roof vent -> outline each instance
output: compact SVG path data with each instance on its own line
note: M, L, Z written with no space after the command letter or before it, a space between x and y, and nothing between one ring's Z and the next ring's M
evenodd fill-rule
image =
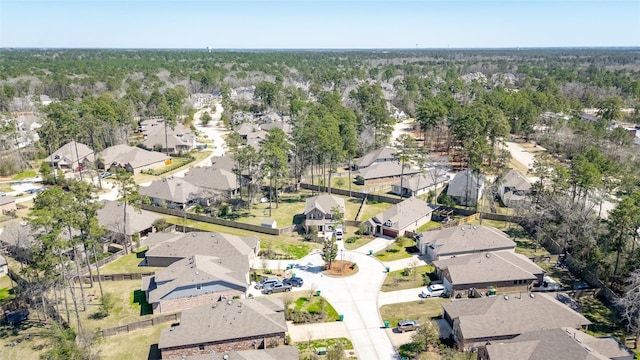
M491 256L491 254L490 253L486 253L485 256L486 258L490 258Z
M510 298L506 295L504 295L504 300L508 300Z
M199 271L196 271L195 274L198 275L199 275Z
M473 228L475 231L477 228L477 226L474 225Z
M232 305L233 301L232 300L228 300L227 303L228 305Z
M466 229L463 227L461 227L460 230L463 231Z
M531 293L529 294L530 298L533 298L531 299L535 298L535 294L534 293Z
M198 235L195 233L196 232L192 233L192 237L196 237Z

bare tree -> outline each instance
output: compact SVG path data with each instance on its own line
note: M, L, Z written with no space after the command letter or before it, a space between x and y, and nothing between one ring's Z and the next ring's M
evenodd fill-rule
M636 343L640 338L640 268L632 272L629 277L625 295L618 300L618 304L622 306L623 310L621 314L626 323L628 329L636 338Z

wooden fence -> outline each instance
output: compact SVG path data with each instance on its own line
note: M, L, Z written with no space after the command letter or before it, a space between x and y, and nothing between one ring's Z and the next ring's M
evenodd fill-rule
M86 275L79 278L74 279L75 282L83 281L84 284L90 284L90 277L94 281L98 281L99 278L102 281L120 281L137 280L141 280L145 276L150 276L156 274L153 272L143 272L141 273L130 273L108 274L101 274L98 278L98 275L94 274L90 276Z
M393 197L382 195L366 193L367 192L352 191L350 192L347 190L335 188L331 188L331 193L343 196L350 196L356 198L364 199L365 198L369 201L375 201L387 203L396 204L404 200L398 197ZM301 183L300 187L304 189L320 192L327 192L328 187L324 186L313 185L305 183Z
M180 321L181 313L180 312L176 313L163 315L156 317L127 324L102 330L100 332L103 338L104 338L121 334L125 334L135 330L143 329L167 322Z

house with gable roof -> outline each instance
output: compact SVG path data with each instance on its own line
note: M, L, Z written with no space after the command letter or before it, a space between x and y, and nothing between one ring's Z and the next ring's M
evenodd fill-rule
M190 128L178 122L174 127L166 126L166 137L165 134L165 127L164 120L153 119L142 122L141 128L144 138L142 145L146 148L161 152L168 152L171 154L177 154L190 151L196 148L197 138Z
M403 176L408 176L418 174L419 170L414 168L408 167L403 168L401 164L397 162L382 162L372 164L372 165L360 170L358 175L355 178L355 183L359 185L364 185L369 183L384 182Z
M238 190L240 185L236 174L228 170L222 169L216 166L209 166L205 167L198 167L190 168L183 178L187 182L206 191L222 194L226 198L230 198L235 195Z
M119 201L110 201L104 200L100 202L105 206L97 211L97 217L99 225L106 228L105 237L115 242L122 242L126 237L128 242L135 236L144 237L151 233L155 232L154 222L164 218L156 213L144 210L139 210L132 206L126 206L126 227L124 221L124 204Z
M500 251L502 250L515 251L516 243L510 239L508 235L503 232L492 227L477 225L466 225L452 227L440 230L425 231L417 235L419 249L421 254L429 255L432 260L435 260L486 252L489 251Z
M52 168L61 169L71 169L75 170L93 161L93 150L86 145L73 141L72 141L63 145L49 156L44 159Z
M7 213L12 212L17 210L17 206L16 201L14 197L10 195L3 195L5 196L0 196L0 215L3 215Z
M327 194L317 195L306 199L304 214L305 218L303 226L308 234L312 226L316 226L318 231L321 232L331 231L331 227L335 224L338 219L334 219L333 209L337 209L343 220L346 209L344 199Z
M140 186L139 191L140 195L148 197L152 204L156 206L166 207L170 209L183 209L198 201L201 197L202 191L200 188L188 182L181 178L171 177L160 179L153 181L148 187Z
M366 221L368 232L372 234L388 236L393 238L403 236L405 231L414 231L421 226L430 221L433 210L426 202L415 197L412 197L392 206L383 212Z
M447 195L453 198L458 205L469 206L475 206L479 198L481 198L485 183L484 175L480 174L476 174L470 170L466 170L456 174L449 184L447 190Z
M288 330L285 318L283 301L278 298L264 297L253 299L239 299L213 303L187 310L182 312L179 325L162 330L158 344L162 359L186 359L191 356L208 355L210 360L217 353L222 360L225 353L280 347L284 346L286 333ZM286 360L291 359L285 351L286 358L278 358L278 360ZM252 353L257 356L252 359L261 359L258 353Z
M384 147L372 151L359 158L355 159L353 166L353 170L357 170L368 167L376 163L395 161L398 159L396 153L397 152L394 148L388 147Z
M446 174L442 173L438 170L432 169L423 174L417 174L409 176L404 176L403 182L399 181L393 184L392 187L391 193L405 197L420 196L434 189L434 185L436 189L444 185L448 178Z
M527 196L530 192L532 187L530 181L516 169L512 169L504 175L499 183L498 193L501 200L506 207L514 207L526 205L529 201Z
M133 174L137 174L142 171L146 171L154 169L159 169L171 164L171 158L162 153L146 150L138 147L134 147L122 144L109 147L100 152L99 159L100 162L99 167L106 170L110 169L111 167L122 168Z

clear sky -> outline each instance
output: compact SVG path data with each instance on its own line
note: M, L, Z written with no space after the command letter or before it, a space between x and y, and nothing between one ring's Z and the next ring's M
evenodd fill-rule
M640 46L640 0L501 0L497 1L431 0L311 0L281 1L172 0L168 1L140 0L0 0L0 47L145 48L203 48L207 47L233 49L264 48L450 48Z

